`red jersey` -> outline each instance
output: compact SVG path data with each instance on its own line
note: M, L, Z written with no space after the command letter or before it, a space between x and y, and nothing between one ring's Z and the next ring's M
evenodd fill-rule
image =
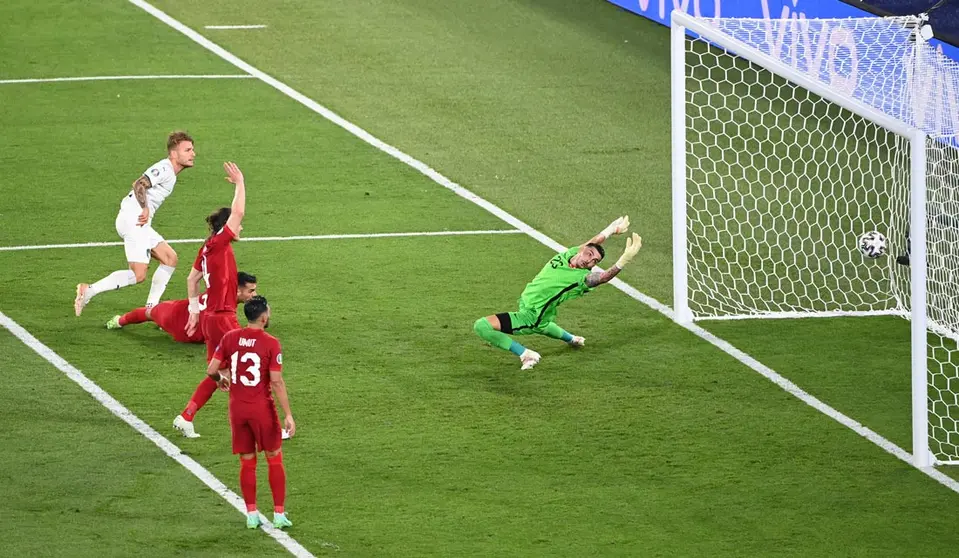
M151 319L178 342L189 343L198 343L203 342L202 324L205 314L201 312L200 323L192 336L187 336L185 329L189 318L189 303L187 299L161 302L151 310ZM201 310L205 303L206 294L200 296Z
M230 331L224 335L214 353L213 357L221 362L229 370L231 383L229 394L229 399L231 408L237 405L250 406L260 406L266 403L272 407L274 403L272 395L269 374L273 371L282 371L281 345L277 339L263 330L246 327Z
M200 250L194 263L193 268L201 272L206 286L207 302L206 312L227 312L236 313L237 301L237 267L234 253L232 247L232 243L236 238L236 234L225 224L222 229L208 239Z
M206 319L207 293L199 295L199 303L201 311L199 321L196 330L192 336L188 336L185 331L189 316L189 303L188 299L165 301L154 307L151 312L151 319L166 332L172 336L176 341L184 343L204 343L203 323Z

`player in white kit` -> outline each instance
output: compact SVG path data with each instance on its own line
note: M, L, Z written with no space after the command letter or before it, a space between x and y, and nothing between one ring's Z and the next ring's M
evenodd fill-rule
M178 175L183 169L193 167L195 158L193 140L186 132L179 131L169 134L167 142L168 156L147 169L133 184L130 193L122 200L115 224L117 232L124 242L124 248L129 269L116 271L91 285L83 283L76 285L75 312L78 317L93 297L103 292L117 289L143 282L146 277L151 256L161 262L154 274L146 306L150 308L158 303L177 265L177 254L152 226L152 220L158 208L173 191Z

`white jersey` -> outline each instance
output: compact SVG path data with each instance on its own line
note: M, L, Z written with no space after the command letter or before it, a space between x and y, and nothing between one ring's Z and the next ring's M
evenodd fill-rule
M172 163L168 158L164 158L153 165L142 174L151 181L151 188L146 189L147 206L150 210L149 223L151 223L157 210L163 202L173 191L177 178ZM135 220L143 210L136 199L132 187L130 193L121 201L120 214Z

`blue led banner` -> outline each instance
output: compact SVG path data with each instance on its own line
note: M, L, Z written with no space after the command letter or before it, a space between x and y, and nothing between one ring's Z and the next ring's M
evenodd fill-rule
M606 0L616 5L666 26L670 25L670 12L674 9L679 9L698 17L739 17L772 19L872 17L874 14L837 0ZM953 37L959 35L959 21L956 30L948 28L953 18L945 17L947 12L932 12L931 21L934 32L938 29L943 35ZM931 43L952 59L959 60L959 48L933 38ZM770 23L773 30L774 24Z

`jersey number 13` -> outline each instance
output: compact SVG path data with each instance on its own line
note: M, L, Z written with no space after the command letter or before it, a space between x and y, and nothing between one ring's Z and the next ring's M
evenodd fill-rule
M231 379L234 384L237 384L238 368L239 363L249 363L245 371L240 372L239 376L239 380L244 386L251 387L255 387L260 383L261 377L261 369L260 371L261 361L259 355L255 353L246 352L241 355L238 351L232 354L231 365Z

